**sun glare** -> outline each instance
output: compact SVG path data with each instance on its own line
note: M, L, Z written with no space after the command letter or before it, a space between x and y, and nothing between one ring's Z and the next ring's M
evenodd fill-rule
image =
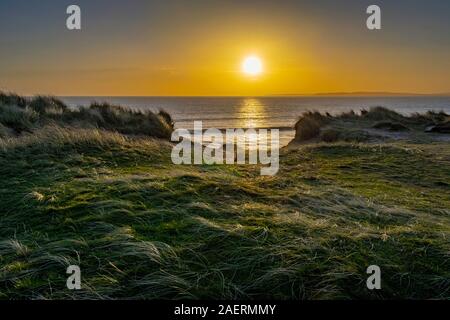
M260 58L255 56L250 56L244 59L242 66L242 70L245 74L249 75L254 76L260 75L263 71L263 69L262 62Z

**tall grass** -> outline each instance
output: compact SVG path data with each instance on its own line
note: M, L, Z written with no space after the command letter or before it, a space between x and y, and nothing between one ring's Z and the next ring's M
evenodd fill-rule
M159 121L170 130L172 121L167 114L142 114L107 105L97 105L73 111L57 107L57 103L51 102L51 112L36 106L32 108L27 99L24 105L2 104L2 130L25 127L22 131L0 138L0 299L180 299L392 299L405 298L448 299L450 295L450 211L450 149L448 143L350 143L340 142L343 130L326 135L334 144L312 144L281 153L279 175L261 178L258 166L175 166L170 159L171 144L160 139L148 138L149 133L160 136ZM326 115L308 115L321 128L332 125L341 130L344 122L352 127L364 116L347 114L341 121ZM74 264L80 266L82 273L82 291L71 291L66 288L66 267ZM382 269L382 291L371 291L366 288L367 266L377 264ZM19 99L15 96L5 96L8 102ZM130 133L130 126L143 126Z
M333 116L316 112L305 112L295 124L296 135L294 140L298 142L313 141L317 141L334 142L339 140L359 142L373 140L381 137L370 133L366 129L379 129L391 131L408 131L423 132L430 126L442 127L441 132L446 132L450 126L450 116L443 112L437 112L429 111L423 114L413 114L410 116L405 116L383 107L374 107L367 110L362 110L359 114L352 111Z
M448 187L450 151L447 143L419 144L355 145L343 143L310 145L282 154L280 173L274 177L261 177L257 166L176 166L170 160L170 145L160 140L128 136L100 129L48 127L15 138L3 139L0 158L0 298L69 299L161 298L260 299L341 299L450 298L449 270L450 196ZM67 265L78 264L82 271L82 291L70 291L65 287ZM382 291L369 291L366 286L366 267L374 263L382 268Z
M163 111L158 114L148 111L147 112L135 111L118 106L94 103L87 107L81 107L74 110L70 109L61 101L53 97L38 96L30 99L11 94L0 93L0 135L4 136L9 135L19 135L25 132L32 132L38 128L51 124L62 126L72 126L86 128L97 128L132 135L141 135L165 139L168 140L173 130L173 122L169 114Z
M302 115L295 125L295 129L296 133L295 138L298 141L304 141L309 140L316 137L320 134L320 129L329 121L329 117L323 115L318 112L307 112Z

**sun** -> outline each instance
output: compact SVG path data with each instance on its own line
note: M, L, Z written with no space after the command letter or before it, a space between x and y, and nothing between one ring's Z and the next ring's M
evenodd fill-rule
M242 70L246 75L255 76L260 75L263 71L263 66L262 61L259 57L255 56L249 56L244 59L244 60L242 64Z

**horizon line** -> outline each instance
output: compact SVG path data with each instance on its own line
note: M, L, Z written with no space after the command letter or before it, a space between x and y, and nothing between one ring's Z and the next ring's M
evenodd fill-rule
M312 93L286 93L276 94L254 95L103 95L105 94L97 95L70 95L66 94L62 95L53 95L57 97L113 97L135 97L137 98L141 97L170 98L190 98L188 97L197 98L245 98L290 97L304 97L337 96L450 96L450 92L434 93L424 93L402 92L385 92L360 91L356 92L334 92ZM34 95L26 95L30 97Z
M28 97L39 96L70 97L137 97L176 98L176 97L185 98L189 97L198 98L204 97L205 98L223 98L251 98L274 97L299 97L342 96L450 96L450 91L446 92L425 93L421 92L407 92L385 91L337 91L335 92L325 92L303 93L275 93L251 95L241 95L223 94L216 95L212 94L202 95L191 94L169 95L158 95L154 94L146 95L142 94L134 95L121 95L113 94L109 95L105 94L53 94L49 93L17 94ZM16 94L15 91L0 88L0 93L9 94Z

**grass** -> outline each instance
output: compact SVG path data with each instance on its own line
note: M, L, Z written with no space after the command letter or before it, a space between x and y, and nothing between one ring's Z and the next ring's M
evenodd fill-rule
M170 159L171 143L143 136L128 136L112 130L47 125L31 133L0 140L0 299L151 299L155 298L176 299L370 299L425 298L450 299L450 148L448 142L415 142L351 143L339 140L332 143L314 143L283 151L280 160L280 172L275 177L262 177L257 166L185 166L173 165ZM72 264L80 265L82 274L82 291L66 290L66 267ZM382 269L382 291L371 291L366 288L367 266L377 264Z
M410 116L405 116L383 107L374 107L368 110L363 110L358 114L352 111L335 116L334 117L329 114L322 114L318 112L305 112L299 119L295 125L296 134L294 142L298 143L321 142L334 142L338 141L355 142L370 142L383 140L382 137L368 131L368 129L373 129L386 130L392 132L402 132L413 131L414 139L418 139L417 134L425 132L449 132L450 122L450 116L443 112L436 112L430 111L424 114L414 114Z
M82 106L72 110L61 101L53 97L37 96L30 99L11 94L0 93L0 122L2 125L0 128L0 137L12 137L26 133L30 133L38 129L47 125L53 125L86 128L97 128L129 135L141 135L159 138L169 140L173 129L173 121L168 113L161 111L157 114L150 111L145 112L126 109L120 106L116 106L105 103L93 103L87 107Z

